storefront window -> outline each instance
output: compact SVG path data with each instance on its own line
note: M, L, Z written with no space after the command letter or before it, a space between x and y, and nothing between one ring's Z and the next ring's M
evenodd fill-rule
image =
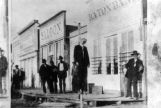
M111 38L108 38L106 41L106 58L107 70L107 74L111 74L111 52L110 54L111 50Z
M128 31L121 34L121 40L122 40L120 48L120 64L122 67L123 63L127 63L128 59L132 58L131 57L131 53L134 49L134 40L133 31ZM121 68L120 71L122 70Z
M118 74L118 43L117 36L111 36L113 37L108 37L106 40L106 68L107 74Z
M97 39L93 41L93 49L94 47L93 52L93 60L90 62L94 62L92 63L93 65L93 73L96 74L102 74L102 63L101 50L101 39Z

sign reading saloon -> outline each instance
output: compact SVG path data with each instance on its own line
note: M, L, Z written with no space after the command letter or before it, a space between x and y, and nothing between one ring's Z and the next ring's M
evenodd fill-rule
M65 22L64 24L65 16L65 12L58 14L45 22L44 24L40 25L40 45L43 45L48 43L54 40L56 40L63 37L64 35L65 29L64 31Z

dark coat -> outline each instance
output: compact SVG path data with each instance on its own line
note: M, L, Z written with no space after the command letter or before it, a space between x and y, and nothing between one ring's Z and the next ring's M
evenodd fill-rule
M24 81L25 79L25 71L19 71L21 72L20 77L21 81Z
M13 82L17 82L15 83L20 82L20 70L18 69L14 69L13 72Z
M51 70L49 69L51 69L49 65L47 65L47 63L45 68L44 64L42 64L39 71L40 77L44 79L48 79L50 75Z
M139 67L142 66L144 68L142 61L139 59L137 59L135 68L134 65L134 59L130 59L126 65L127 71L125 76L128 78L137 78L139 80L141 76L140 76L143 72L143 68L140 72L139 70Z
M79 64L79 65L87 67L89 65L90 65L89 57L87 48L84 46L84 58L83 55L83 50L81 45L76 45L74 49L74 62L78 62Z
M57 82L57 78L58 70L57 66L53 65L54 66L50 66L51 70L50 72L51 80L55 82Z
M58 77L61 78L66 78L67 77L68 65L68 64L63 61L62 61L64 68L64 70L62 71L59 70L60 64L59 62L58 64Z
M7 69L8 65L7 58L4 56L3 55L0 59L0 76L5 76L6 74Z

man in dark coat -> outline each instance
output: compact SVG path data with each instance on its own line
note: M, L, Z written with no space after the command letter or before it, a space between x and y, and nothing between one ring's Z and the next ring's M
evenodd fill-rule
M44 58L42 61L42 64L40 68L39 73L41 80L43 88L43 92L46 93L46 86L45 85L47 81L47 84L49 88L49 89L51 93L50 84L50 78L49 80L50 74L50 66L46 64L46 60Z
M51 64L50 68L51 67L50 79L52 91L53 93L57 93L57 78L58 70L57 66L55 66L53 61L50 61L50 66Z
M15 65L15 69L13 71L13 88L19 90L20 88L20 78L21 80L20 75L20 70L18 66L19 65Z
M138 98L137 83L140 77L140 74L144 73L143 72L143 67L144 69L142 61L138 58L139 53L137 51L133 51L133 53L131 54L133 57L134 58L130 59L126 65L127 71L125 76L126 76L128 80L127 81L127 97L131 97L130 98L132 97L131 89L131 85L133 85L133 94L135 95L133 95L135 99L139 99Z
M2 77L5 77L6 75L6 73L8 65L7 58L2 54L4 50L3 51L0 47L0 93L4 92L2 90Z
M62 85L63 87L63 91L65 94L66 90L66 84L65 79L66 81L68 67L67 63L63 61L63 57L61 56L59 56L60 63L59 61L58 66L58 73L59 83L60 93L62 93Z
M79 45L76 45L74 49L74 61L78 67L79 73L78 71L79 81L80 81L79 84L79 88L83 94L84 91L85 92L87 92L87 67L89 67L90 63L89 58L88 51L86 46L84 46L87 40L84 38L83 37L80 41Z
M20 86L21 90L23 87L23 83L25 79L25 72L22 67L20 70Z

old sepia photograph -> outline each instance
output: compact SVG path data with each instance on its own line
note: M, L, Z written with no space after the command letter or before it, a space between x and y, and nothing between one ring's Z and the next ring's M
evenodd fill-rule
M147 0L12 0L10 3L10 48L10 53L11 61L10 65L11 71L11 107L14 108L52 108L64 108L68 107L73 108L89 108L101 107L108 108L147 108L147 102L148 93L147 88L147 8ZM156 54L158 52L155 51L152 53ZM156 42L154 47L158 45ZM3 55L3 49L1 51Z
M161 0L0 0L0 108L160 108L161 102L161 36Z

